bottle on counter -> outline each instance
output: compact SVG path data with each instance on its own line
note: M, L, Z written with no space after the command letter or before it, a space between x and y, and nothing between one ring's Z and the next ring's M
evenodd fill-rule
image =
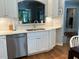
M13 31L13 24L9 24L9 31Z

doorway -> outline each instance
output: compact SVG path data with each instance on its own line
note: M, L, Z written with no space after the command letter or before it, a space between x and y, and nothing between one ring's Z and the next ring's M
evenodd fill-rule
M77 15L77 8L67 8L66 13L66 31L72 31L72 32L76 31L76 27L77 29L76 25Z
M66 19L64 20L66 20L65 24L64 35L66 38L66 43L68 43L71 37L75 35L78 35L78 23L77 12L77 8L67 8L66 11L66 17L65 15Z

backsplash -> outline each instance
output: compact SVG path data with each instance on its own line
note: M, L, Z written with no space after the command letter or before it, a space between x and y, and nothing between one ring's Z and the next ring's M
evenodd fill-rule
M35 23L23 24L18 24L16 29L18 30L22 30L34 28L46 28L55 27L53 28L62 26L61 22L61 20L62 22L61 17L56 17L50 20L49 19L51 18L48 19L46 23ZM51 20L52 20L52 21L51 22Z
M29 23L29 24L23 24L21 22L15 19L10 19L8 20L8 18L7 19L5 18L2 19L2 22L0 18L0 31L8 31L9 30L9 24L13 24L13 30L26 30L26 29L31 29L31 28L50 28L50 27L60 27L61 26L61 17L56 17L56 18L52 19L53 21L49 21L49 19L48 19L48 22L45 23ZM9 21L10 20L10 21Z
M9 18L0 18L0 31L4 31L8 30L8 25L11 23Z
M31 23L33 24L18 24L16 30L24 30L34 28L44 28L45 24L35 24Z

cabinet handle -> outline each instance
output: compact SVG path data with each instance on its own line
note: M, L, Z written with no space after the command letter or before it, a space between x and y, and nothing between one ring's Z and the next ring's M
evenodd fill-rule
M35 39L39 39L41 38L37 38Z
M27 39L30 40L34 40L39 39L41 38L37 38L33 39Z

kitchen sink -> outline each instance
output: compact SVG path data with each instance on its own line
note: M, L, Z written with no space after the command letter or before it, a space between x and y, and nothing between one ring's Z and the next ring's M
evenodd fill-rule
M25 31L35 31L42 30L46 30L43 28L35 28L33 29L28 29Z

